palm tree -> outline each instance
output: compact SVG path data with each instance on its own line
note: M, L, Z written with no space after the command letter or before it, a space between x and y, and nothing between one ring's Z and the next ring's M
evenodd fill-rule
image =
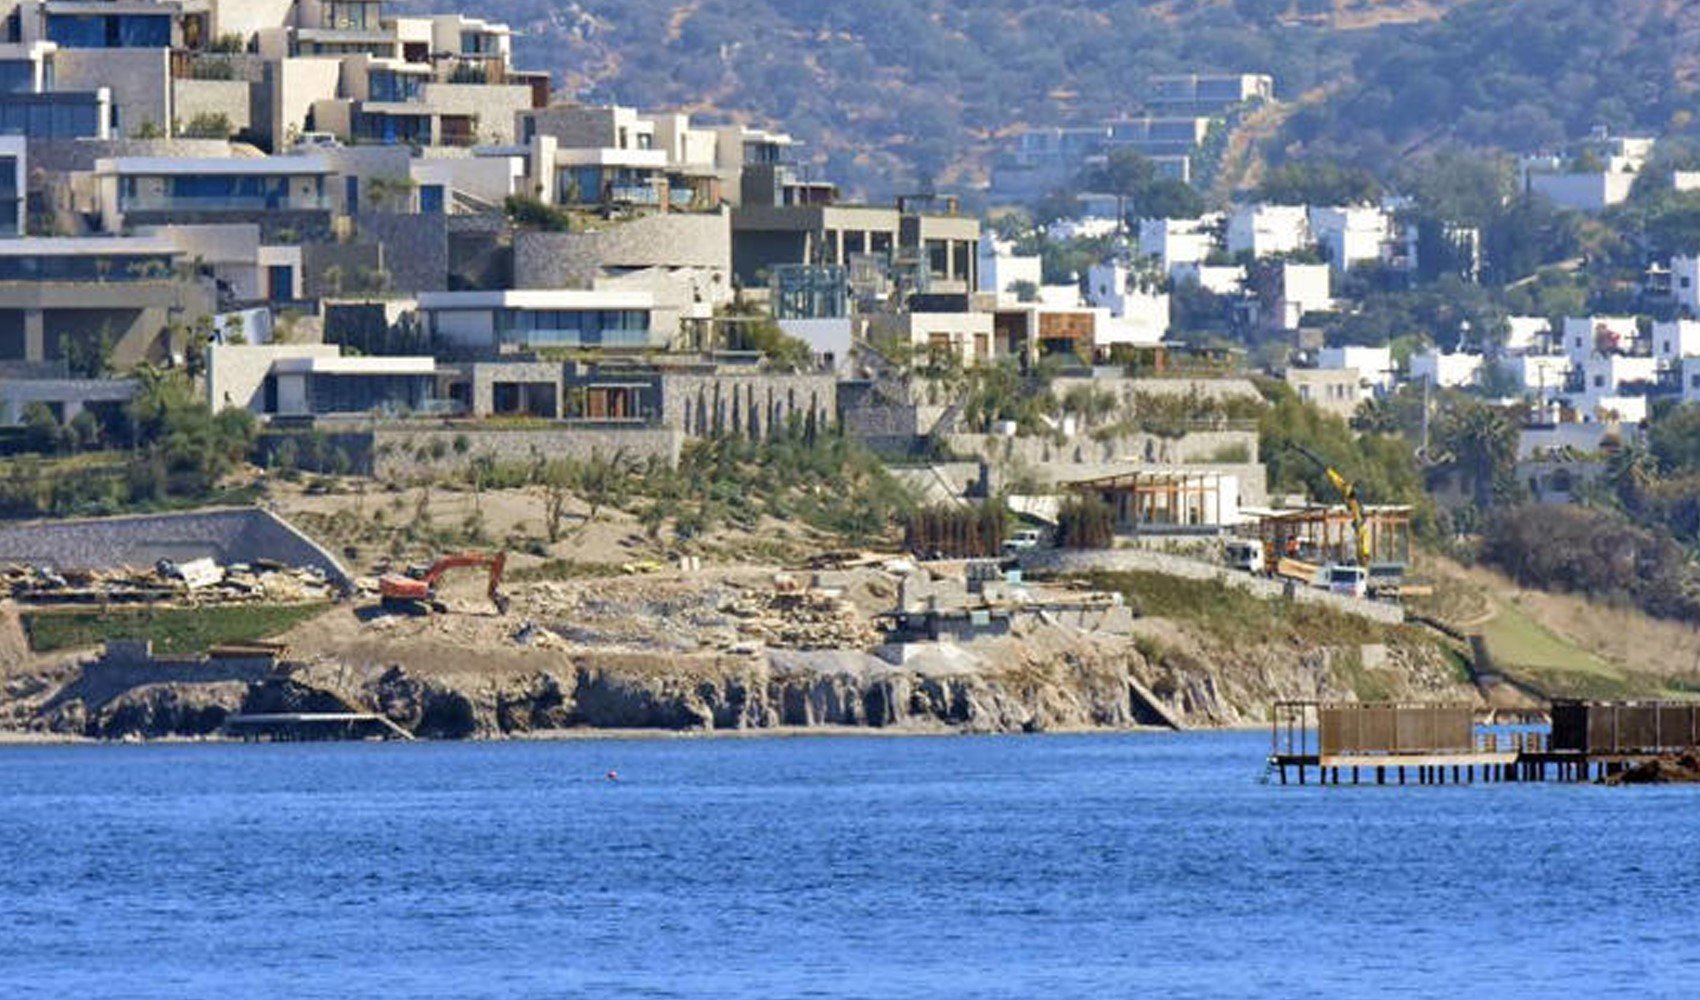
M1485 509L1515 490L1514 469L1520 432L1503 410L1471 402L1453 410L1443 427L1441 435L1443 446L1453 456L1452 464L1471 478L1475 506Z
M1656 457L1641 440L1620 443L1608 458L1603 477L1611 487L1618 501L1630 513L1638 514L1643 510L1649 489L1658 476L1658 465Z

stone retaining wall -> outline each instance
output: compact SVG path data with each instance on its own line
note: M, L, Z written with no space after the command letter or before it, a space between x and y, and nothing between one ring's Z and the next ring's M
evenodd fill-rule
M294 567L316 567L341 588L352 584L348 573L332 554L278 516L260 507L27 523L0 528L0 561L69 570L151 566L162 558L180 562L206 557L223 564L272 560Z
M375 476L384 480L464 470L475 457L487 456L500 464L556 459L586 461L596 458L610 459L617 454L638 462L654 458L676 466L685 436L675 428L563 427L555 428L482 430L477 428L417 430L378 430L373 436L372 463ZM456 439L464 439L457 450Z

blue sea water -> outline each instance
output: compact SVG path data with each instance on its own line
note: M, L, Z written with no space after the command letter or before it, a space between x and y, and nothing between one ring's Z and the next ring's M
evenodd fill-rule
M1533 786L1301 788L1259 784L1266 735L1142 734L1080 736L598 740L555 743L79 746L0 749L0 996L1178 997L1692 997L1700 994L1700 789Z

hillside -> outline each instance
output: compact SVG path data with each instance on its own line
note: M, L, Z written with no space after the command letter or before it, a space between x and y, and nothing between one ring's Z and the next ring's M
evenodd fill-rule
M1550 697L1687 697L1700 683L1700 638L1689 624L1652 618L1630 606L1525 588L1501 574L1480 566L1467 568L1440 557L1426 555L1422 573L1435 584L1435 597L1417 601L1413 610L1434 617L1463 632L1482 634L1497 668L1525 689Z
M1407 155L1450 144L1521 151L1554 147L1599 125L1654 134L1688 131L1693 125L1691 106L1700 78L1700 7L1677 0L1512 0L1461 4L1445 18L1426 24L1382 28L1364 35L1347 80L1328 101L1305 108L1291 119L1284 140L1308 152L1383 169Z
M998 136L1022 124L1059 124L1137 109L1146 78L1153 73L1201 70L1270 71L1284 97L1328 89L1264 143L1272 153L1317 152L1385 168L1404 150L1458 142L1522 149L1581 132L1595 123L1650 129L1687 124L1681 106L1693 90L1700 12L1679 0L1067 0L1041 5L1025 0L867 0L854 4L821 4L795 0L467 0L463 12L507 21L522 33L517 45L522 64L552 69L561 94L648 107L683 107L710 117L778 124L808 142L809 156L856 194L878 195L912 186L923 176L960 190L985 180ZM405 0L403 8L428 9L428 0Z

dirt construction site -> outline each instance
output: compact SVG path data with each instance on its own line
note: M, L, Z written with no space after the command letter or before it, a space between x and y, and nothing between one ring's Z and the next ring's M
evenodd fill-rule
M1269 625L1254 641L1226 641L1223 623L1176 606L1168 618L1123 603L1125 588L1096 592L1068 580L1028 581L995 564L919 563L895 553L837 552L805 529L724 531L688 541L648 532L626 511L577 509L559 538L539 537L535 496L413 491L351 499L301 490L262 508L54 523L0 531L0 568L11 597L0 610L7 682L2 728L98 735L204 734L218 717L301 701L272 698L250 677L234 688L156 679L175 675L140 672L141 686L71 711L62 704L99 667L103 642L129 640L124 652L202 676L211 668L180 663L264 651L285 676L358 711L378 713L420 735L497 735L568 727L761 728L777 725L939 724L989 730L1127 724L1140 720L1231 723L1260 712L1271 698L1331 695L1360 687L1382 694L1459 694L1459 681L1440 653L1398 629L1357 622L1321 626L1327 637L1300 634L1249 597L1246 614ZM505 568L493 601L488 557L500 553ZM435 578L426 568L452 556L472 556ZM476 513L479 531L453 527Z
M712 569L689 572L669 570L576 579L503 583L510 608L503 615L487 600L483 575L474 569L443 580L438 587L442 613L384 608L368 579L357 597L285 635L293 654L304 659L333 658L356 668L405 663L411 672L428 675L534 670L543 659L539 652L680 657L748 654L765 647L866 649L882 641L874 617L891 609L896 587L871 574L853 590L829 594L801 587L792 576L770 569Z

